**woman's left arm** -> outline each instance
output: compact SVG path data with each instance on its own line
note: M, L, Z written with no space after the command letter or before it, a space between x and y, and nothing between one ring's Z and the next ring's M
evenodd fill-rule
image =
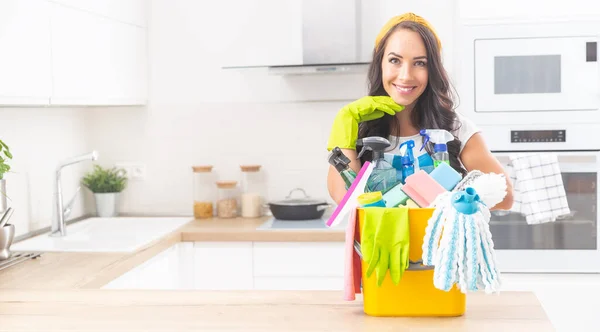
M506 172L501 164L493 155L486 145L482 135L479 133L475 133L467 142L461 153L460 158L467 171L478 170L485 173L489 173L504 174L507 182L507 193L503 201L494 206L491 210L508 210L512 207L513 201L513 187L509 176Z

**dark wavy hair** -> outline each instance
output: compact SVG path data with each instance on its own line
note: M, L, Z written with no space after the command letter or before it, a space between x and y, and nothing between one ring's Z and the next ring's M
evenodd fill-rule
M428 74L428 85L417 101L411 113L412 124L419 129L444 129L450 132L457 129L455 120L457 116L454 110L451 87L447 73L442 65L441 54L437 40L431 31L426 27L418 23L410 21L403 21L390 29L373 52L373 58L368 71L369 96L389 96L384 88L381 69L386 43L392 33L400 29L407 29L417 32L423 40L426 50ZM396 133L400 125L400 121L394 116L386 114L382 118L361 123L359 127L358 138L373 136L383 137L387 139L392 132ZM447 144L451 167L464 176L466 172L458 158L461 144L460 140L456 138ZM372 159L372 154L366 150L361 159L361 163ZM433 144L429 142L426 147L427 152L432 153ZM360 147L357 147L356 151L360 153Z

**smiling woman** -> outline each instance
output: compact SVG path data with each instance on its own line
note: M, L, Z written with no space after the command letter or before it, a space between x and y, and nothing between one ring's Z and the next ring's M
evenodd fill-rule
M487 148L481 132L472 121L455 112L450 83L447 72L443 66L441 52L441 43L432 26L423 18L413 13L405 13L389 20L381 30L376 39L368 75L369 83L369 97L364 97L344 107L336 116L328 144L329 151L337 145L352 162L348 165L356 172L361 168L361 164L372 159L372 154L368 150L357 160L360 150L355 143L357 139L376 136L388 139L392 144L392 153L398 153L398 145L412 139L415 144L415 158L421 163L422 158L428 159L434 145L430 142L421 150L423 139L419 134L422 129L442 129L451 133L455 139L447 143L447 150L451 167L464 176L468 171L477 170L486 173L506 174L507 194L502 202L496 205L494 209L509 209L512 205L512 185L502 166ZM346 193L345 184L334 167L330 166L328 177L328 188L331 196L338 204ZM391 98L384 101L377 98ZM395 103L397 107L393 107L390 103Z

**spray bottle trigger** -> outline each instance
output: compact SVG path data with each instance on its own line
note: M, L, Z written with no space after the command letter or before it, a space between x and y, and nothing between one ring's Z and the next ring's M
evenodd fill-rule
M422 145L419 151L422 151L423 149L429 141L430 138L429 135L426 134L426 130L424 129L422 130L420 130L420 135L424 137Z
M368 150L369 151L373 151L372 147L368 146L364 146L361 150L362 151L358 154L357 159L360 159L364 153L364 152Z

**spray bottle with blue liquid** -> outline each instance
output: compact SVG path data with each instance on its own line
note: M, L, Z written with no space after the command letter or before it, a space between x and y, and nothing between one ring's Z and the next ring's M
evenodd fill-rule
M420 131L420 135L425 137L424 138L422 149L427 143L430 139L434 144L434 152L432 156L435 168L442 162L450 164L449 159L449 155L447 151L447 142L454 141L454 136L446 130L440 129L424 129Z
M407 177L414 174L414 169L415 159L413 153L413 149L415 145L414 140L408 140L403 143L399 146L401 163L401 182L404 184Z

